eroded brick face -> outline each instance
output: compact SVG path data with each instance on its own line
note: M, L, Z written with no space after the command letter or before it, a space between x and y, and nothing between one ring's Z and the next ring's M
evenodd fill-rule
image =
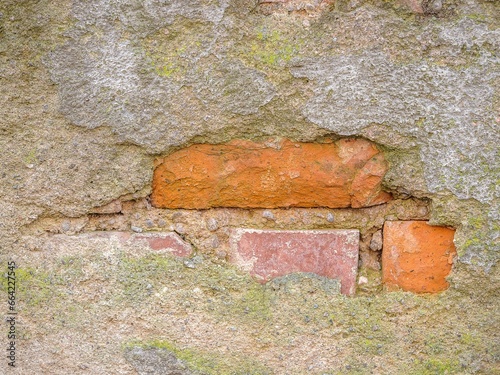
M176 152L158 161L154 174L152 198L153 205L160 208L206 209L213 207L265 208L294 207L323 207L336 208L372 206L386 202L392 197L381 189L382 178L387 170L387 164L379 150L371 142L360 139L345 139L332 143L297 143L288 141L261 143L238 140L222 145L198 144Z
M186 257L190 256L193 250L191 246L180 238L176 233L170 232L162 232L136 233L113 231L104 231L100 232L92 232L80 235L79 237L83 239L88 238L98 238L105 239L110 242L117 241L125 250L135 246L139 246L148 248L152 250L169 252L173 255L181 257Z
M383 271L383 279L386 289L393 290L400 289L417 293L429 293L442 291L448 288L449 284L446 279L450 272L456 251L453 241L455 231L444 227L436 227L428 225L426 221L389 221L384 224L383 235L382 267Z
M342 293L348 295L354 294L358 266L359 230L331 230L287 231L239 229L232 232L230 261L257 278L260 282L264 283L278 277L297 272L309 272L326 277L340 280Z

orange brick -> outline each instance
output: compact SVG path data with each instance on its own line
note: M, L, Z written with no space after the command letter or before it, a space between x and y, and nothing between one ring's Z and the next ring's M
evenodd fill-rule
M389 194L381 190L382 179L387 169L387 164L383 156L372 142L360 139L345 139L332 143L297 143L286 140L279 143L257 143L249 141L236 140L224 145L197 144L174 153L158 161L154 172L152 200L154 206L164 208L206 209L214 207L267 208L290 207L327 207L331 208L364 207L384 203L392 198Z
M448 228L431 226L425 221L389 221L384 224L383 235L382 265L383 275L383 281L387 290L395 290L400 289L417 293L432 293L442 291L448 288L450 284L445 280L451 271L453 258L457 254L453 241L455 231Z

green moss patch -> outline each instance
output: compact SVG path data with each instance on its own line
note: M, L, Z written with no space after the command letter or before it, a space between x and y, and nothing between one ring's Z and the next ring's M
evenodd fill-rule
M182 349L169 341L159 340L151 340L153 341L141 342L136 341L128 343L123 346L125 350L137 347L144 349L158 349L167 351L173 354L176 358L180 360L191 370L208 375L262 375L271 374L271 371L257 362L247 358L243 359L235 355L229 355L223 356L217 353L212 353L186 348Z

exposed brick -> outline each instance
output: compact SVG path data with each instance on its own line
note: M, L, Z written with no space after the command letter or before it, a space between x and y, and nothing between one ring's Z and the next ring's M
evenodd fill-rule
M354 294L358 264L359 230L321 230L287 231L270 230L236 229L231 236L231 244L230 261L249 272L262 283L269 281L274 278L297 272L309 272L326 277L340 280L342 293L348 295Z
M436 14L440 12L443 8L443 0L399 0L399 2L407 6L413 12L419 14Z
M387 167L382 154L377 154L370 159L366 163L357 173L351 185L351 206L354 208L376 205L387 202L391 196L387 193L380 192L380 188L381 182L387 170ZM373 194L376 190L380 194Z
M409 7L414 13L423 14L424 12L424 10L422 4L422 0L399 0L399 3L401 3Z
M137 234L123 231L93 231L74 235L60 234L38 236L23 236L23 242L25 247L33 251L41 251L46 256L54 256L54 254L84 254L87 250L96 251L111 257L122 252L126 254L146 254L155 253L159 251L165 252L180 257L187 257L191 255L193 250L190 244L183 241L177 234L170 232L154 232Z
M373 206L390 200L392 196L380 190L382 179L387 169L387 164L383 156L372 142L360 139L345 139L332 143L295 143L287 140L271 143L260 143L238 140L222 145L198 144L176 152L158 161L154 173L152 200L154 206L164 208L206 209L213 207L268 208L289 207L325 207L336 208Z
M449 275L456 250L453 241L455 231L444 227L429 226L426 221L389 221L384 224L383 235L383 244L382 259L383 279L386 289L391 290L400 289L417 293L428 293L437 292L447 289L449 285L445 278Z
M102 232L93 232L82 235L83 236L98 238L116 239L123 245L127 246L136 245L142 245L147 246L152 250L158 251L163 250L171 252L173 255L181 257L188 257L192 252L192 247L181 239L176 233L168 232L135 233L114 231L104 231Z
M181 257L188 257L192 252L192 246L185 242L176 234L171 232L165 233L151 233L136 235L132 236L133 240L140 241L146 241L152 250L168 250L174 255Z

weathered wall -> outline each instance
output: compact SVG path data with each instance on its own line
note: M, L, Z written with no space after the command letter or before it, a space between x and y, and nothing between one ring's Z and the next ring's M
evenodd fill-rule
M90 0L57 1L5 0L0 3L0 240L1 268L16 260L18 281L17 368L11 369L0 359L0 372L46 374L153 373L158 365L186 373L320 374L353 373L499 373L498 318L500 209L499 2L486 0L324 1L184 0ZM359 209L262 209L214 208L201 211L153 208L150 203L154 162L196 143L217 144L239 139L276 143L289 139L299 142L324 143L347 137L371 140L389 163L382 187L396 198L387 204ZM361 232L359 274L366 279L352 298L339 295L335 286L325 286L324 280L293 279L264 287L228 262L227 247L232 229L240 227L262 229L356 229ZM431 224L455 228L456 250L447 291L431 296L381 290L380 248L370 249L370 241L387 220L430 220ZM134 231L178 233L195 250L190 258L177 258L127 234ZM111 237L92 237L98 231L125 233L126 241Z

